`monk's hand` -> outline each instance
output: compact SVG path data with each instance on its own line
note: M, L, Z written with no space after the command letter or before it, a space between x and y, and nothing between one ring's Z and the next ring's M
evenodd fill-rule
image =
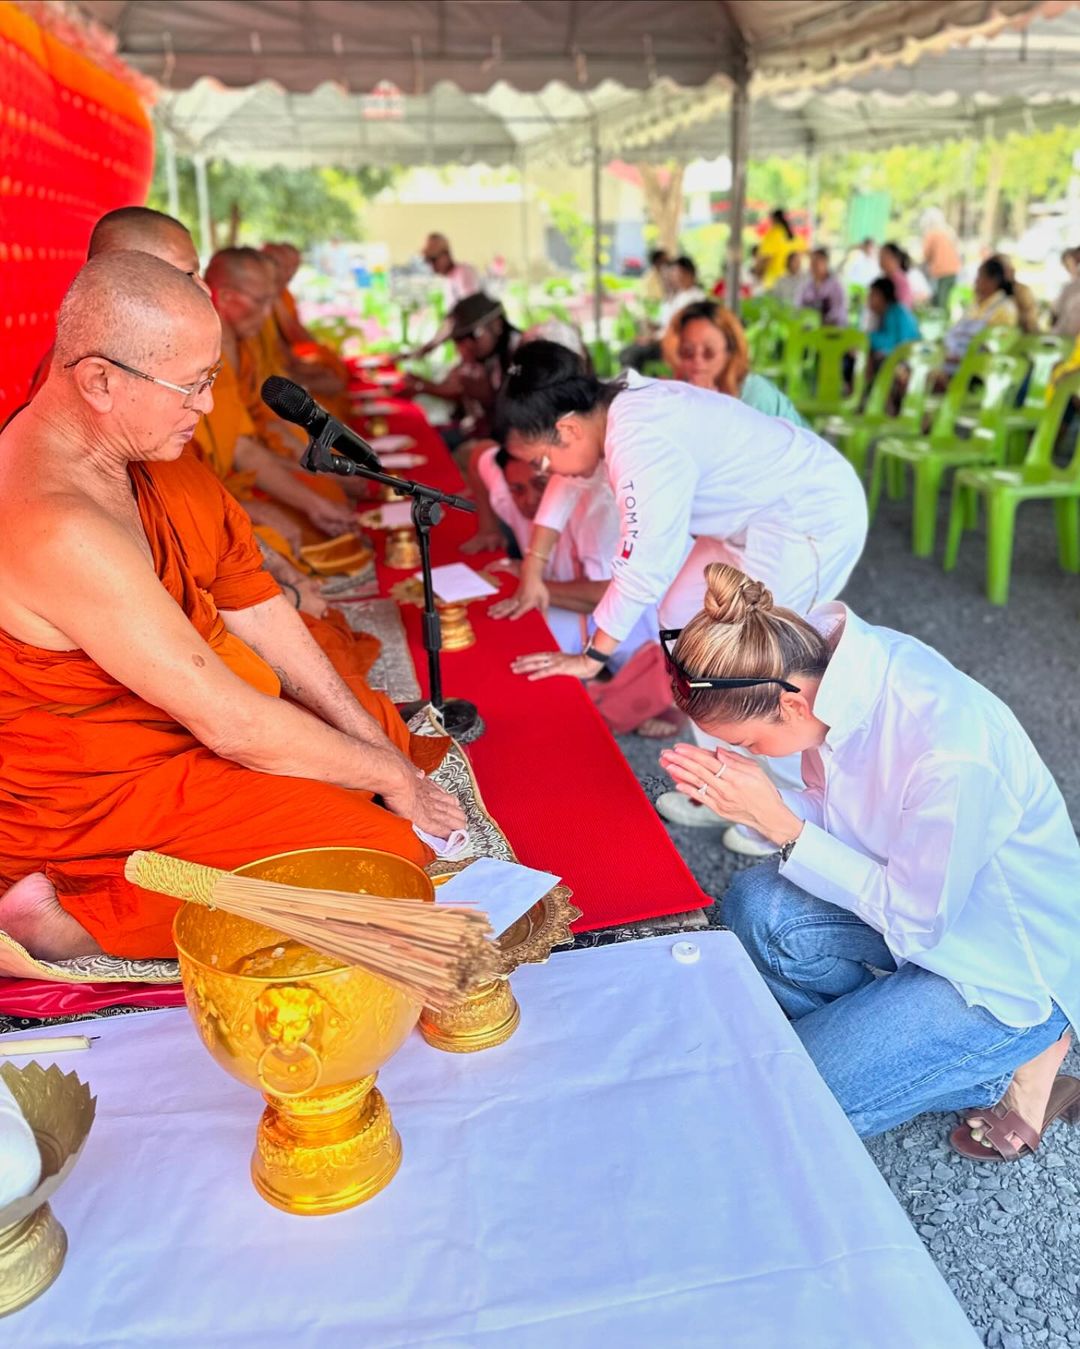
M543 652L516 657L510 665L515 674L525 675L531 682L557 675L570 676L585 680L593 678L604 668L602 664L583 654L573 654L558 652Z
M550 604L550 593L542 580L524 574L517 590L513 596L496 602L487 610L490 616L497 619L507 618L515 620L536 609L545 614Z
M722 819L747 826L778 846L798 836L803 823L786 805L775 786L758 763L747 757L722 748L708 750L692 744L678 744L660 755L660 765L673 779L679 792L709 808Z
M313 526L317 529L331 537L355 531L356 525L356 515L353 507L316 497L307 508L307 516Z
M317 618L322 618L330 607L322 592L320 583L312 577L305 577L294 583L299 596L299 610Z
M434 837L445 839L455 830L466 828L465 812L456 798L435 784L411 764L404 762L401 787L382 794L388 808L396 814L409 819L418 827Z

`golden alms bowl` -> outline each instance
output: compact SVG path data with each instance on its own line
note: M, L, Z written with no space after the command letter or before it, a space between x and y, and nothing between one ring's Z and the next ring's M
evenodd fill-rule
M378 1070L402 1044L418 1020L420 1005L372 974L320 954L268 928L224 912L191 904L181 907L173 927L188 1007L202 1040L217 1063L238 1080L262 1092L267 1104L259 1125L251 1169L256 1190L273 1205L295 1214L327 1214L364 1202L390 1182L401 1161L401 1142L381 1093L373 1088ZM310 888L362 891L377 895L433 900L433 884L419 867L395 855L362 848L322 848L276 855L238 868L237 873Z
M49 1199L68 1177L79 1156L95 1117L96 1101L85 1082L53 1065L45 1069L36 1061L19 1068L12 1064L0 1065L0 1073L34 1133L42 1161L41 1180L31 1193L0 1208L0 1317L17 1310L44 1292L60 1274L67 1250L67 1235L51 1210Z

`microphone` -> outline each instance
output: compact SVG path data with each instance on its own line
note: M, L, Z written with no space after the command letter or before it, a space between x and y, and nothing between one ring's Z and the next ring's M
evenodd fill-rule
M300 385L286 378L274 375L267 378L262 385L261 396L264 403L282 419L302 427L316 437L329 427L334 433L330 444L352 462L375 471L382 471L382 466L376 454L365 440L331 416L329 412L316 403Z

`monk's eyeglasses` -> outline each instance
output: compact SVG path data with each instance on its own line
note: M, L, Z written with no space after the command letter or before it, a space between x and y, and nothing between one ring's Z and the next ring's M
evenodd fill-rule
M214 366L204 378L191 385L179 385L141 371L118 360L99 353L88 353L65 364L65 369L70 369L87 359L95 359L104 361L135 377L161 386L184 395L185 405L189 405L211 389L222 368L221 362Z
M695 691L704 689L717 690L754 687L766 684L777 684L786 692L799 693L799 688L779 678L771 677L704 677L692 675L675 659L670 644L677 640L682 629L660 631L659 636L664 656L666 671L676 692L688 700Z

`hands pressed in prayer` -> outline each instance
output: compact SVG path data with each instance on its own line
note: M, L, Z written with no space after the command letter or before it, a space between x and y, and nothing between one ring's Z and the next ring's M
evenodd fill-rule
M461 552L468 555L483 552L501 551L505 546L505 540L498 528L487 530L480 529L471 539L464 542L460 547Z
M545 614L550 604L550 595L546 585L541 580L525 575L514 595L493 604L488 611L490 616L497 619L508 618L514 620L535 609Z
M803 822L787 807L775 786L758 763L748 757L720 747L710 750L688 744L679 744L661 753L660 765L673 779L679 792L704 805L722 819L750 827L769 841L779 846L798 836Z
M405 818L433 837L446 839L454 830L466 828L465 812L456 798L439 787L410 765L403 764L404 771L401 786L383 794L383 801L392 812Z
M307 508L307 515L312 525L332 538L345 533L354 532L356 527L356 516L354 508L317 497Z
M570 676L585 680L595 677L603 667L601 663L581 654L573 654L558 652L543 652L516 657L511 664L511 669L516 674L526 675L531 682L557 675Z

